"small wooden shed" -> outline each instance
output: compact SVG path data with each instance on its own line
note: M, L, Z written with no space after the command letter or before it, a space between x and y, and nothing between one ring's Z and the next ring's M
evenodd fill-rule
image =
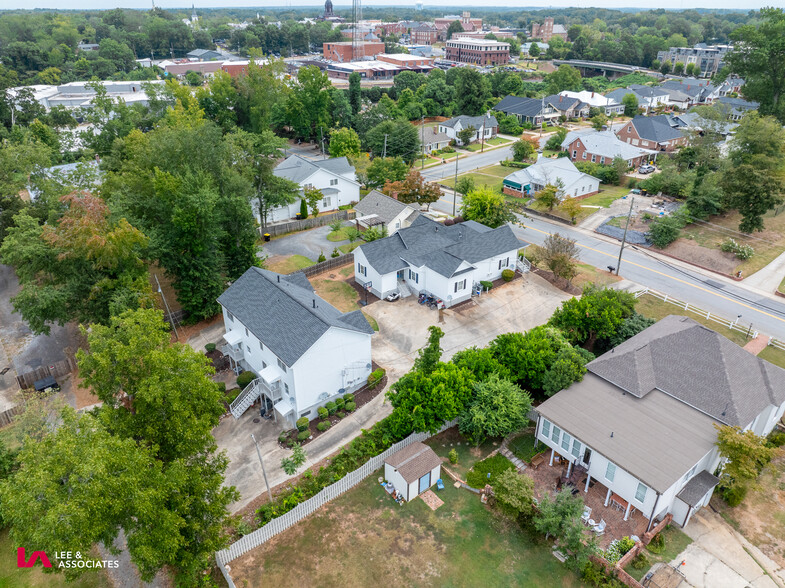
M430 447L420 442L415 442L386 458L385 461L385 479L393 484L397 491L402 494L405 500L409 501L430 488L440 477L441 466L442 460Z

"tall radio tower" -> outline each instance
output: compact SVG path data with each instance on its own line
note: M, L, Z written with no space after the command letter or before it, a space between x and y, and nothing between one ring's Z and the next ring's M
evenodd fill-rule
M355 61L363 59L363 41L362 36L358 29L359 23L362 19L362 13L361 0L353 0L352 13L352 24L353 28L352 35L352 61Z

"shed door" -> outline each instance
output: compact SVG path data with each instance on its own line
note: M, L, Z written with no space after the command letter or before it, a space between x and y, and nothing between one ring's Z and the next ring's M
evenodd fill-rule
M418 495L429 489L430 483L431 471L426 474L419 479L419 490Z

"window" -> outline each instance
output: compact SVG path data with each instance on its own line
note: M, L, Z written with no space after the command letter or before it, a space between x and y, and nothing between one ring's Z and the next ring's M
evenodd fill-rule
M637 139L632 139L632 144L637 146L639 144L639 140Z
M597 162L596 161L596 155L594 154L592 154L591 161L593 163Z
M570 447L570 444L572 440L571 436L567 433L565 431L562 437L561 444L562 448L566 451L569 451Z
M584 151L582 157L582 159L586 160L587 158L587 153L588 152Z
M246 326L245 331L246 336L249 336L249 332Z
M601 157L600 162L600 164L604 165L605 163L605 158L603 157Z
M264 346L262 342L260 340L259 344L260 350L264 351Z
M456 294L459 290L463 290L466 288L466 284L467 280L465 278L464 280L456 282L454 286L454 291Z
M561 431L558 427L554 425L552 431L551 438L554 442L558 444Z
M627 129L627 133L631 133L631 126L628 126Z
M648 489L644 484L639 482L635 495L635 499L642 504L645 500Z
M574 159L577 158L577 150L573 150L572 154L572 158Z
M608 462L605 475L605 479L611 482L613 482L615 477L616 468L615 464Z
M338 179L330 179L330 186L333 186L338 184Z
M231 313L227 311L227 315L228 319L232 322L234 321L234 317Z
M358 262L357 267L358 267L357 271L359 275L367 276L367 268Z
M500 270L504 267L510 266L509 265L509 257L505 258L507 259L503 259L499 260L499 262L498 269Z
M322 202L322 207L325 208L329 208L331 205L331 198L329 197L325 197Z
M541 431L541 435L546 438L549 437L551 424L548 420L543 419L543 421Z
M305 417L311 416L310 415L311 410L300 413L300 418Z
M277 359L277 363L279 368L285 373L286 373L288 368L287 368L286 364L279 359Z
M409 270L409 280L410 280L416 283L419 283L419 277L417 273L416 273L411 270Z
M582 444L576 439L574 439L572 449L572 455L576 458L580 459L580 453L582 448Z
M287 383L284 383L284 389L286 394L289 395L289 388Z

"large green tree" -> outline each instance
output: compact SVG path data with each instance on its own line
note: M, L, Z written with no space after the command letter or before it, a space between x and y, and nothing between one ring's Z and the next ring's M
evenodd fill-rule
M359 155L361 148L361 142L359 137L353 129L345 128L336 129L331 132L329 148L330 157L355 156Z
M388 182L399 182L405 179L409 169L405 161L400 157L375 157L368 167L367 172L367 184L372 187L377 188L381 188Z
M457 114L476 116L483 114L487 109L487 102L491 95L490 83L487 78L477 70L466 67L459 70L455 82L455 93L457 105Z
M492 374L485 380L481 382L475 382L473 394L465 411L460 415L458 424L461 433L468 436L478 445L488 438L502 438L523 427L528 421L528 414L532 405L530 396L516 384L506 379L502 379L496 374Z
M419 154L420 146L420 140L418 131L413 125L404 120L386 120L375 126L367 132L366 141L369 150L374 156L401 157L405 162L410 162Z
M546 76L547 92L550 94L557 94L565 90L577 91L582 89L581 78L581 74L575 67L565 64L559 66L554 72Z
M516 220L515 215L501 193L494 192L485 186L471 191L463 197L463 205L461 209L462 216L467 220L473 220L490 227L495 228Z

